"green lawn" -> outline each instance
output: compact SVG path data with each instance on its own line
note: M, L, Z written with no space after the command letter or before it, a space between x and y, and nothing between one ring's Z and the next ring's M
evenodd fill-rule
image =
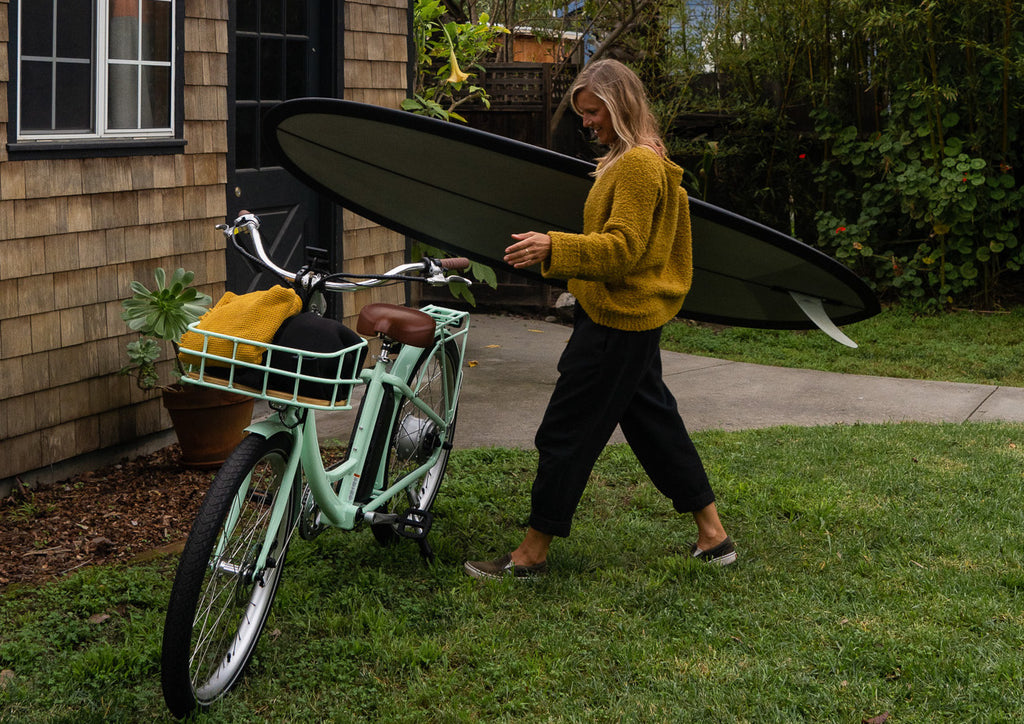
M495 449L454 452L432 535L439 561L425 568L412 543L381 550L367 532L331 533L293 546L279 600L249 676L208 718L211 722L563 722L857 722L888 712L892 722L1012 722L1024 713L1024 425L865 425L700 433L694 436L713 478L724 520L737 541L741 560L729 569L711 569L686 557L693 530L650 485L627 447L612 446L602 455L570 538L555 545L550 576L534 583L478 582L461 574L462 560L504 552L521 537L536 458L533 452ZM86 570L58 583L0 594L0 670L0 722L147 722L167 720L158 685L159 640L174 559L137 565Z
M747 362L857 374L1024 387L1024 307L1006 313L986 314L963 311L920 316L898 307L885 309L876 317L844 327L843 331L860 345L856 350L841 346L818 330L803 332L721 328L687 322L674 322L667 327L663 337L663 347L675 351Z

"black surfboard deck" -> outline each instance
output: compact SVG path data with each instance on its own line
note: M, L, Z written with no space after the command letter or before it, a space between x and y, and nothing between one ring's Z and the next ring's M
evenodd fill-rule
M307 98L284 102L267 113L267 139L290 172L337 203L390 229L500 268L512 269L501 261L512 234L525 231L582 231L582 207L592 183L593 164L481 131L404 112L335 99ZM849 269L820 251L768 227L706 203L691 199L694 277L680 316L734 326L786 329L825 328L860 321L879 312L879 304L868 286Z

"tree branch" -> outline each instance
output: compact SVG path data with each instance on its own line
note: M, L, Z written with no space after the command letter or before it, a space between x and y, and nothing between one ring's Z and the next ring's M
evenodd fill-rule
M654 0L640 0L629 17L619 22L600 43L589 60L590 63L600 59L609 49L621 35L634 27L641 13L653 4ZM550 131L554 134L571 101L571 87L563 95L550 121Z

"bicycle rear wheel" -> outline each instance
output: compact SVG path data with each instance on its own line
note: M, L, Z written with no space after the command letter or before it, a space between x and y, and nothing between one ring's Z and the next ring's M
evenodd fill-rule
M385 465L383 489L387 489L425 463L440 448L436 461L423 473L419 480L408 487L405 496L397 495L387 503L386 512L402 513L407 510L416 510L428 513L437 495L448 462L454 434L458 400L456 388L459 360L458 348L453 342L424 351L413 369L408 382L411 389L441 418L452 420L445 432L407 398L401 398L398 405L383 405L375 425L371 450L384 449L381 464ZM393 524L378 524L371 527L374 536L383 546L394 542L398 536ZM413 514L410 519L414 523L423 517Z
M183 717L197 709L204 709L225 694L238 682L253 653L268 616L281 576L285 555L297 517L300 492L295 485L282 487L286 464L291 448L291 435L282 432L269 439L251 433L230 456L216 476L193 525L181 557L171 593L164 629L162 653L162 686L166 703L174 716ZM289 495L284 516L276 530L271 530L271 514L280 495ZM262 571L256 568L263 542L271 539L271 555Z

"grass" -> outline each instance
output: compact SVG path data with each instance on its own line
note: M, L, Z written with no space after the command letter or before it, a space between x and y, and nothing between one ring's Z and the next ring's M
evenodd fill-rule
M611 446L600 459L571 537L556 544L550 577L529 585L475 582L460 573L461 560L507 551L521 537L536 458L531 452L495 449L455 451L437 509L435 566L425 567L411 544L381 550L367 534L328 533L313 542L295 542L277 605L247 679L205 718L212 722L288 721L491 722L513 721L856 722L889 712L893 721L1010 722L1024 717L1024 461L1024 426L995 423L980 425L865 425L700 433L694 436L713 478L725 520L742 553L738 566L715 571L686 558L693 529L652 489L627 447ZM175 558L85 570L52 585L9 589L0 595L0 722L128 722L169 720L159 692L160 636ZM1024 386L1024 309L1001 315L952 314L918 318L902 309L889 310L845 329L862 347L847 351L821 334L728 329L678 323L665 332L665 346L678 351L758 363L898 377Z
M686 557L693 530L650 485L628 447L611 446L600 459L570 538L556 543L550 577L533 583L477 582L460 573L462 559L500 554L518 541L526 514L536 454L498 448L454 452L432 535L439 561L426 568L410 542L382 550L367 533L331 533L293 546L278 601L248 678L206 718L212 722L523 722L856 722L888 712L893 722L1010 722L1024 713L1024 425L995 423L956 425L860 425L695 434L716 488L724 518L741 551L740 563L722 571L697 564ZM159 692L159 641L174 559L89 570L51 585L13 589L0 596L0 670L0 722L147 722L168 720Z
M674 351L746 362L856 374L1024 387L1024 307L1000 314L985 314L962 311L920 316L902 307L889 307L876 317L844 327L844 332L860 345L858 349L842 347L820 331L802 332L713 327L685 322L674 322L667 327L663 337L663 347Z

